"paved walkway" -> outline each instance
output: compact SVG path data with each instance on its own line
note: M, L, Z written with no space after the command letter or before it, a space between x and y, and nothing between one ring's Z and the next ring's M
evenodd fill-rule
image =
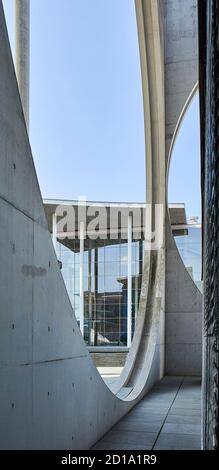
M160 383L155 386L149 394L144 398L94 446L94 449L113 450L194 450L201 448L201 386L200 379L187 377L165 377Z

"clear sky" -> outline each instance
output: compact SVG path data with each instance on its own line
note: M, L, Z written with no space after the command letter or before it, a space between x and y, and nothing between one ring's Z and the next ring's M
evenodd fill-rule
M145 153L141 80L134 0L31 0L31 78L30 101L30 136L33 154L43 198L76 199L80 196L85 196L90 200L123 201L142 202L145 198L145 168L144 157ZM200 214L199 199L199 148L198 99L195 98L187 114L175 145L170 172L169 202L185 202L188 216ZM14 48L14 0L3 0L12 48Z

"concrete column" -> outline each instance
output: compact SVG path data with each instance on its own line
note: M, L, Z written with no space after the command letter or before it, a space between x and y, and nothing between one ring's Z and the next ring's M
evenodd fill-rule
M54 213L52 216L52 237L54 248L57 256L57 215Z
M91 336L92 328L92 253L91 242L89 242L88 259L88 300L89 308L88 329L89 333L88 334L89 342L89 346L92 346L92 334Z
M98 290L98 248L95 248L94 253L94 305L93 320L94 336L94 346L97 346L98 344L98 327L97 314L97 310Z
M135 275L135 325L136 323L138 308L138 303L139 299L138 290L139 284L137 275Z
M128 281L127 285L128 289L127 296L127 346L129 347L131 346L132 336L132 218L129 214L128 219Z
M80 222L80 327L82 335L83 337L84 335L84 284L83 280L84 274L84 222Z
M19 89L25 117L27 128L29 130L29 77L30 45L30 0L15 0L15 25L16 47L15 51L16 57L16 71Z

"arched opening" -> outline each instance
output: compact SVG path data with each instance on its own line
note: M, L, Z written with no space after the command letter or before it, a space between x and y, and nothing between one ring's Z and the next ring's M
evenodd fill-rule
M86 343L97 365L118 365L118 370L122 369L132 339L140 294L143 258L142 240L138 240L132 235L128 241L128 212L134 202L138 204L140 213L145 199L144 128L142 90L135 6L132 0L80 1L40 0L31 4L30 24L31 28L30 95L30 140L47 218L64 279L72 306ZM79 199L82 194L86 201L86 210L94 208L89 201L97 201L95 209L108 209L111 203L125 221L123 229L126 233L119 231L118 240L100 235L95 242L86 238L81 242L80 234ZM75 233L60 233L56 225L60 221L55 215L56 207L69 205L76 215ZM5 3L12 49L14 51L14 30L12 26L13 0Z
M174 204L176 208L180 209L181 215L179 216L178 223L172 227L174 237L178 250L187 270L199 289L202 291L201 270L201 200L200 177L200 135L199 112L199 96L197 92L189 104L185 112L182 122L178 131L172 151L169 172L168 197L169 203Z

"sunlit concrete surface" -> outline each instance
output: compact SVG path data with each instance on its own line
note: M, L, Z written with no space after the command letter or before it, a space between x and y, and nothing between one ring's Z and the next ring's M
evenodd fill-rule
M29 128L29 93L30 71L30 0L15 0L15 27L16 39L15 43L16 47L16 71L19 89L23 107L27 128Z
M121 374L123 369L123 367L97 367L97 369L105 383L110 387L110 385L114 384L115 382Z
M201 366L201 349L198 334L191 336L191 324L199 332L192 315L200 312L201 323L201 296L185 269L176 247L171 240L169 215L161 220L162 245L160 249L146 251L141 297L135 333L125 366L120 376L115 380L116 386L110 390L98 373L85 344L66 290L48 228L34 165L10 49L2 4L0 0L0 126L1 130L0 147L0 248L1 252L0 275L0 378L2 386L0 390L0 412L1 416L0 445L1 449L87 449L100 439L140 401L139 405L126 420L141 415L143 424L151 417L152 423L159 417L157 429L136 431L133 423L132 431L111 431L109 444L122 446L149 448L179 445L172 432L166 431L167 417L172 413L179 417L189 411L189 415L199 415L199 400L189 395L196 390L197 382L180 379L165 379L161 384L162 394L156 389L145 398L146 393L162 378L165 372L183 375L199 374ZM185 94L176 93L174 99L168 94L165 101L165 83L163 45L171 47L178 58L181 50L191 52L191 44L196 47L196 35L188 42L186 33L196 12L196 0L175 1L177 17L173 18L172 2L164 2L167 8L164 16L159 0L137 0L136 5L142 68L145 117L147 172L147 202L152 205L153 214L148 223L148 230L153 232L153 220L156 204L166 205L167 166L165 148L165 123L169 123L173 109L180 110L197 77L189 72L186 76L188 86ZM182 334L172 335L171 344L165 344L169 334L164 322L167 315L169 328L179 315ZM183 427L181 436L186 436L184 447L197 448L199 444L199 434L189 435ZM172 130L177 123L178 113L174 112L175 117ZM179 84L176 73L175 88ZM164 235L165 226L167 234L166 241ZM177 71L177 61L173 67ZM168 108L167 103L175 105ZM183 71L187 68L185 61Z
M201 382L199 378L195 377L167 377L157 384L153 389L131 412L111 429L96 445L93 449L102 450L190 450L201 449Z

